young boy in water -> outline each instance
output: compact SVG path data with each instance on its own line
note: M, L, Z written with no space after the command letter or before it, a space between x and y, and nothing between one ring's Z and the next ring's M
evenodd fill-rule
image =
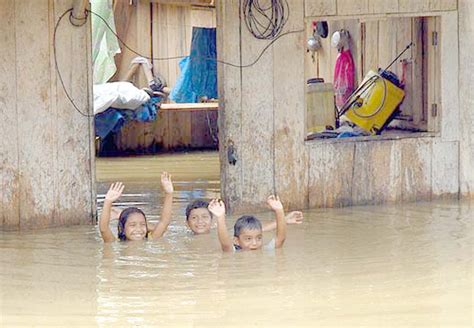
M208 208L209 204L207 201L201 200L195 200L188 205L185 212L186 218L186 223L190 230L195 234L205 234L210 232L212 225L212 217L211 213ZM285 219L287 224L301 224L303 220L303 213L299 211L292 211L287 215ZM276 229L276 221L263 224L262 229L263 232L271 231Z
M121 241L130 241L143 240L149 238L156 239L162 236L167 229L171 219L172 200L173 188L171 177L166 171L161 174L161 187L165 194L163 206L159 223L154 226L153 230L149 232L145 215L143 211L135 207L129 207L121 212L118 221L118 239ZM124 185L120 182L112 184L105 197L104 204L100 218L99 226L100 232L104 242L111 242L116 240L109 226L113 202L119 198L124 190Z
M274 238L271 242L263 247L263 231L261 223L258 219L253 216L243 216L238 219L234 226L234 236L232 240L228 233L225 220L225 206L222 200L213 199L209 205L209 210L217 220L217 229L219 241L223 252L228 252L240 250L245 251L252 250L281 248L286 238L286 221L282 204L277 196L272 195L267 198L267 204L274 212L276 220L276 234Z

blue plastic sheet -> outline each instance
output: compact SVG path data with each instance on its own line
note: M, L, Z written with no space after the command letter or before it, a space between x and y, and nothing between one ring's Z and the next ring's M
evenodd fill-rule
M217 64L216 60L217 56L216 45L216 28L203 28L193 27L191 50L190 56L186 57L179 62L181 73L170 95L170 99L178 103L197 103L201 97L214 98L218 98L217 89Z
M105 111L99 114L95 115L95 135L103 139L110 133L116 133L129 121L134 120L144 122L154 121L157 116L157 109L156 104L160 101L161 97L151 97L150 100L135 110L128 110L113 108L109 108Z

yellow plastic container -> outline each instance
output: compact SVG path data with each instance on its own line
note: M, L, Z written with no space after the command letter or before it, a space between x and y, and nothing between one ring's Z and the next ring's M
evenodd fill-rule
M354 99L360 96L354 104L345 112L345 116L352 122L372 134L377 134L384 126L395 110L402 101L405 95L404 91L391 82L373 71L369 71L361 85L367 82L366 88L362 88L359 92L352 95L351 98ZM371 83L367 81L372 80Z

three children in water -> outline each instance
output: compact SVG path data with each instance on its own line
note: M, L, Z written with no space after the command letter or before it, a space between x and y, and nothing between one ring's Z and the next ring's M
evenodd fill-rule
M272 195L267 198L267 204L275 214L275 222L263 225L255 216L242 216L235 222L233 238L231 239L227 231L225 215L225 203L221 200L214 199L209 203L202 200L193 201L186 207L186 222L191 231L195 234L202 234L209 233L211 229L213 218L217 221L217 232L219 241L224 252L266 249L273 249L282 247L286 237L286 224L300 224L303 219L302 213L298 211L291 212L285 217L282 204L277 196ZM129 207L122 211L118 217L117 236L120 241L131 241L161 238L166 231L171 220L171 213L174 190L171 177L166 171L161 174L161 187L164 193L164 201L159 223L155 225L149 224L143 211L135 207ZM117 240L110 228L110 224L113 202L117 201L125 188L122 182L113 183L106 194L99 224L100 233L105 243ZM276 229L276 235L267 245L263 246L263 232Z

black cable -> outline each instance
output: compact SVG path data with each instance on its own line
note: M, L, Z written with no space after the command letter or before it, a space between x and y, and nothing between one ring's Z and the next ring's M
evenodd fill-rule
M289 15L289 6L287 0L271 0L266 8L259 0L244 0L243 9L244 20L249 31L258 39L273 39L280 34L288 19Z
M248 64L244 65L239 65L223 61L215 58L199 56L195 56L192 58L198 59L212 61L233 67L238 68L247 68L252 66L256 64L260 59L268 48L275 42L280 38L288 34L304 32L304 28L300 30L288 31L278 36L265 46L257 58L252 62ZM110 26L103 17L87 9L85 10L89 12L103 21L106 26L117 38L120 43L127 49L133 53L144 58L151 60L160 61L181 59L189 56L186 55L177 56L169 57L152 57L141 54L128 46L117 34Z
M64 17L69 11L72 15L72 8L67 10L61 15L56 23L54 30L53 39L53 48L55 67L56 70L60 81L66 96L73 106L75 110L83 116L86 117L94 117L94 115L90 115L81 111L75 103L70 95L67 90L64 83L58 64L57 60L56 41L56 37L58 28L61 21Z
M55 67L60 81L66 96L73 106L76 111L85 117L94 117L94 115L90 115L82 112L74 102L67 90L64 83L57 60L56 41L57 30L62 20L67 13L70 13L69 18L71 21L72 13L72 8L65 11L58 19L55 25L53 37L53 47ZM250 67L254 65L258 62L269 47L280 38L289 34L304 32L304 28L300 30L288 31L279 35L266 45L254 61L245 65L240 65L234 64L213 58L209 57L196 56L195 59L202 59L219 63L241 69ZM152 57L143 55L128 46L114 31L104 18L98 14L86 8L86 16L83 20L87 20L89 12L99 18L116 37L123 46L133 53L146 59L159 61L166 60L181 59L188 56L178 56L162 58ZM77 24L70 23L74 26L78 26ZM286 5L288 8L288 5L285 0ZM284 22L286 23L287 17ZM276 0L272 0L273 3Z

